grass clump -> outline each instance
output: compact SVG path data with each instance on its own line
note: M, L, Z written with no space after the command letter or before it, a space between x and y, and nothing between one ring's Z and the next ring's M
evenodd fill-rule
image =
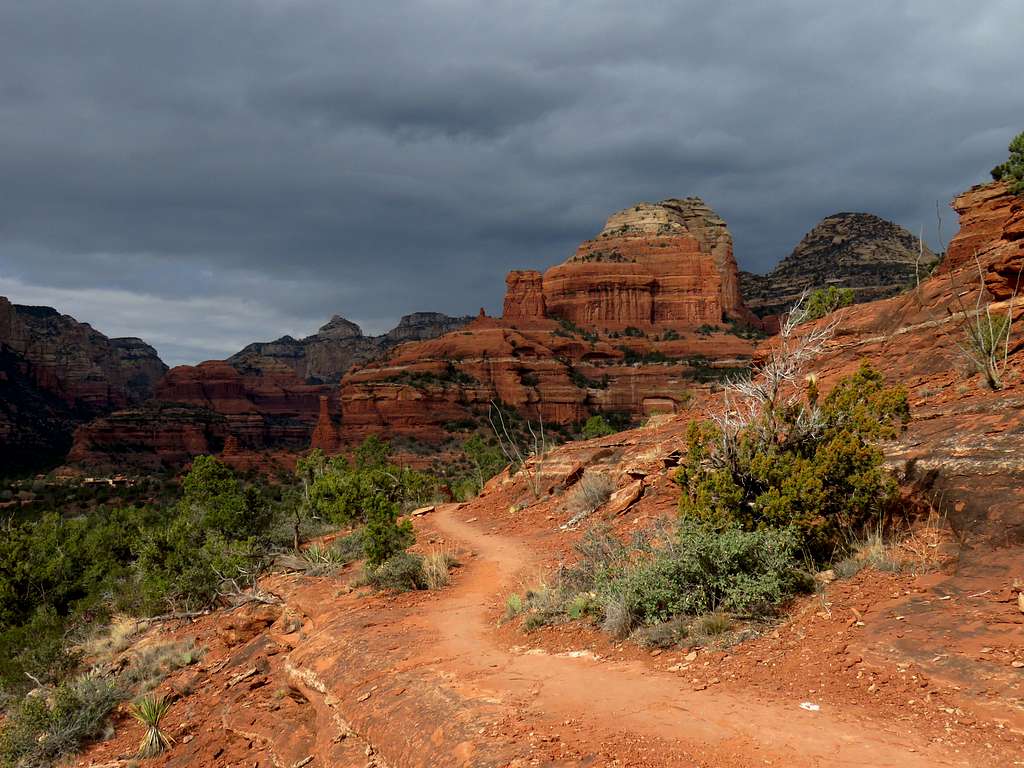
M428 588L427 578L424 569L424 559L419 555L403 551L392 556L377 567L372 569L368 569L365 575L365 583L377 589L399 592L419 590Z
M565 507L570 514L570 519L566 525L573 527L583 520L608 501L615 489L615 483L609 475L590 471L586 471L570 495Z
M142 647L132 658L122 676L125 683L138 690L144 692L154 689L168 676L179 669L190 666L200 661L205 653L205 649L197 646L190 640L181 642L159 643Z
M161 721L166 715L170 708L170 702L164 697L146 696L131 708L131 715L147 728L138 750L138 757L143 759L157 756L170 747L174 742L173 738L163 731L160 727Z
M521 596L517 593L511 593L506 600L505 618L509 619L513 618L521 614L524 610L524 605Z
M10 712L0 729L0 765L4 768L31 768L51 766L74 755L85 742L97 738L103 733L108 715L124 697L124 690L119 680L85 676L61 684L48 696L27 696Z
M423 566L424 579L427 589L434 590L440 589L448 584L450 577L450 568L457 564L457 560L451 552L443 548L435 548L423 558Z

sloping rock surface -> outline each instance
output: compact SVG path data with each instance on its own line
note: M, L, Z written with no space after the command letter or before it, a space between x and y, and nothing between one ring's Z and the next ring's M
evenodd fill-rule
M938 258L912 234L900 226L874 215L865 213L838 213L824 219L802 238L790 255L783 259L773 271L765 275L740 272L741 292L748 306L759 316L776 315L784 312L795 303L803 291L832 286L853 289L856 303L868 302L894 295L915 283L917 270L925 277Z

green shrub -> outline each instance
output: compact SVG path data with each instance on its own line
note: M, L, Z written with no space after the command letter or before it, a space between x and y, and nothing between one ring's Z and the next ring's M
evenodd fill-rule
M390 445L371 435L356 449L354 467L343 458L330 459L309 482L307 502L315 515L342 526L365 521L367 517L367 500L380 495L406 509L412 508L433 499L437 492L437 481L429 475L408 468L389 465Z
M801 544L817 560L829 560L865 527L875 525L896 499L897 483L885 467L879 441L893 437L910 416L906 392L901 388L885 387L881 376L865 362L856 374L840 382L820 405L814 383L808 389L806 399L776 411L770 410L732 436L710 423L692 423L688 435L689 451L676 477L683 490L679 506L682 515L723 527L738 526L746 530L795 527Z
M690 619L718 611L754 617L770 615L786 600L811 586L812 580L803 569L798 537L793 530L744 531L735 527L722 530L684 519L673 528L640 533L630 542L623 542L606 529L591 530L576 547L581 556L575 565L561 569L554 584L543 584L527 592L525 600L510 596L506 610L508 618L527 611L526 630L567 619L600 618L602 629L622 639L638 627L650 627L680 620L675 636L685 637ZM647 643L645 634L637 638Z
M815 320L825 316L843 307L849 306L854 303L854 293L852 289L846 288L838 288L834 284L825 289L816 289L807 296L804 306L806 314L804 318L805 322Z
M376 588L397 591L409 591L425 589L428 587L422 556L402 551L393 555L384 561L377 567L372 569L368 568L366 576L367 583Z
M30 696L23 699L0 728L0 765L4 768L31 768L53 765L77 752L82 744L97 737L102 733L108 715L125 695L117 680L89 677L84 677L75 681L63 684L54 691L51 702L40 696Z
M499 446L490 441L486 440L479 434L474 434L463 443L462 448L464 454L470 465L472 473L470 479L473 484L473 495L480 492L486 482L501 471L508 463Z
M1024 195L1024 131L1012 139L1008 147L1009 155L1007 161L993 168L991 174L996 181L1007 181L1010 185L1010 191L1019 195Z
M366 503L367 519L363 535L363 543L367 566L371 570L375 571L386 561L403 551L414 542L415 537L411 521L397 522L398 506L382 495L378 494L369 498Z
M677 531L630 561L607 585L606 592L621 598L627 612L637 623L648 624L663 622L682 615L698 615L718 610L753 616L771 614L778 605L807 586L807 576L802 572L798 537L790 530L745 531L735 528L719 530L683 520Z
M601 415L594 415L588 419L583 428L581 434L584 439L591 439L610 435L616 432L615 428Z
M506 610L505 612L506 618L512 618L522 613L524 609L524 607L522 599L518 593L511 593L506 600Z

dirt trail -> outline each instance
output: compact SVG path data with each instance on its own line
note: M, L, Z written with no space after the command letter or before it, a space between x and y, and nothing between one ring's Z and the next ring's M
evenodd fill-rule
M445 665L459 679L469 679L498 698L519 697L534 716L553 725L571 720L581 722L592 740L609 741L625 733L677 743L690 755L702 755L710 765L865 766L964 766L970 761L930 745L911 732L898 732L894 724L869 721L822 708L818 713L801 710L799 700L783 705L709 689L702 691L688 690L686 677L653 669L640 662L529 653L506 647L497 636L487 603L494 604L538 571L538 564L523 543L484 531L463 520L456 506L440 507L431 522L442 534L460 542L475 553L444 599L429 603L424 617L439 635L437 651L446 654Z

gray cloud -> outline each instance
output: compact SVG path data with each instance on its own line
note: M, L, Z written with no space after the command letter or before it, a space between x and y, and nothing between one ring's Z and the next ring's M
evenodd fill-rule
M600 228L608 214L637 201L699 193L729 221L742 267L766 271L822 216L841 210L867 210L934 235L934 206L986 176L1024 120L1024 98L1012 84L1024 11L1019 2L778 2L764 8L714 2L572 3L438 0L381 4L311 0L0 0L0 282L16 301L50 302L107 332L148 337L172 363L228 354L252 339L310 332L337 311L379 332L413 309L498 312L507 269L555 264ZM956 229L950 212L944 233Z

